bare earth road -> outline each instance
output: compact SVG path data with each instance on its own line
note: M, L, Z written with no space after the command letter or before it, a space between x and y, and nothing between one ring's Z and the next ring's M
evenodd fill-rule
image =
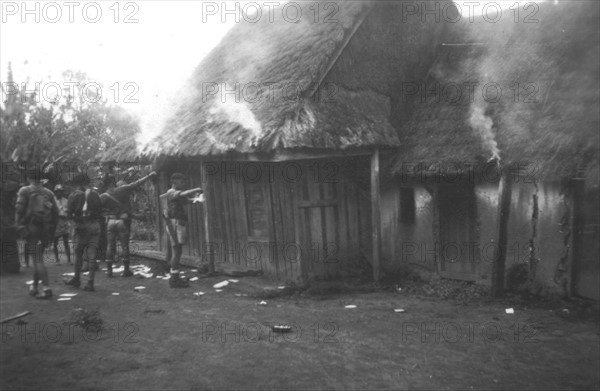
M97 277L96 292L90 293L63 286L61 273L73 271L69 265L49 263L55 297L49 302L28 297L26 281L31 280L31 268L18 274L1 276L1 318L29 310L32 315L2 325L0 384L2 390L96 390L287 389L398 389L449 390L468 389L527 390L600 389L600 341L597 305L581 307L581 303L540 303L481 300L466 303L404 294L390 290L367 293L343 293L321 297L299 295L274 298L261 298L264 286L278 286L258 277L242 277L216 292L212 285L232 277L199 278L189 289L172 290L165 279L108 279L102 274ZM99 312L104 324L102 330L86 329L70 322L76 308ZM288 334L274 333L270 327L274 324L289 324L292 328ZM71 300L57 301L63 293L77 293ZM506 307L514 307L514 314L505 314ZM140 293L133 290L135 286L146 286Z

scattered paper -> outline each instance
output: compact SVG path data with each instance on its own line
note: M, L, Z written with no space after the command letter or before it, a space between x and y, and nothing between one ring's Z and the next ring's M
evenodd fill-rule
M83 274L84 276L88 276L89 274L89 272L84 272Z
M402 313L406 311L403 309L394 309L394 312L398 313Z
M58 298L57 301L69 301L72 299L69 297L61 297L63 298Z
M121 294L118 292L113 292L112 294L113 296L117 296Z
M136 286L138 287L134 287L134 291L137 291L138 292L143 290L147 288L143 286Z
M215 288L221 288L226 286L230 283L228 282L230 281L227 280L223 281L212 286Z
M63 276L73 276L76 274L73 272L71 273L63 273Z
M264 305L262 306L267 305L267 302L266 301L262 301L258 304L260 305Z
M198 273L198 269L192 269L191 272L194 273Z
M514 309L512 308L509 308L505 309L506 314L514 314Z
M190 281L196 281L200 278L196 277L193 277L188 280Z
M235 283L239 282L239 280L233 279L229 279L228 281Z
M215 293L216 291L218 293L224 291L220 289L215 289Z
M349 309L353 309L358 307L355 305L347 305L343 308Z
M61 297L73 297L78 295L75 293L65 293L58 295Z
M285 290L285 286L278 286L277 289L283 290L284 288Z
M194 295L197 296L201 296L205 294L204 292L195 292Z

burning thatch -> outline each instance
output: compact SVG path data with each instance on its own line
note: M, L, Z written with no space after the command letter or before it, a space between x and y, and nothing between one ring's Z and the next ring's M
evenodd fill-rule
M162 131L144 150L151 155L184 156L200 156L217 155L233 152L239 153L270 152L280 149L337 150L370 146L398 146L397 134L379 108L370 112L365 109L365 102L380 102L382 107L389 106L385 99L370 92L361 93L349 91L333 86L333 93L321 83L329 68L374 4L369 2L340 1L332 23L322 15L315 19L312 2L300 2L303 16L297 24L284 20L280 11L274 12L275 20L264 17L254 24L241 22L235 26L197 68ZM104 160L127 159L135 158L135 150L125 155L122 148L105 154Z
M497 23L490 23L483 20L450 27L443 35L446 43L459 44L439 46L437 61L432 66L424 89L438 92L421 101L419 94L412 102L410 120L401 126L403 144L395 166L396 172L403 172L408 161L413 167L418 161L424 165L486 162L491 158L501 159L503 166L533 164L536 178L556 180L572 176L580 169L598 166L600 138L596 130L600 127L599 103L599 43L597 35L599 24L599 2L561 2L557 4L540 3L535 23L517 23L511 18L506 18ZM462 99L456 99L456 87L460 88ZM482 42L486 45L468 45L474 42Z

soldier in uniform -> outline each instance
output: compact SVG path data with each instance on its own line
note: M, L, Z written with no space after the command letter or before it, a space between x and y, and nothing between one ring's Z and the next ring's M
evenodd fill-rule
M29 185L21 188L18 192L15 211L15 220L19 231L25 239L25 253L30 255L33 259L34 269L33 282L30 288L30 295L42 299L48 299L52 297L52 292L49 286L48 274L43 260L44 249L53 241L59 213L53 192L41 185L42 170L38 168L27 170L27 178ZM41 296L38 291L38 282L41 278L43 291Z

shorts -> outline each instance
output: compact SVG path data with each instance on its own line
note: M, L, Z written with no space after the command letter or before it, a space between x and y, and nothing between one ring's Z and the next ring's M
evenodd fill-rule
M58 223L54 236L57 237L61 237L70 233L70 225L68 219L63 217L59 217Z
M167 225L167 231L169 235L169 238L172 244L176 244L183 245L187 244L188 238L187 221L178 219L169 219L171 227L176 231L172 233Z

